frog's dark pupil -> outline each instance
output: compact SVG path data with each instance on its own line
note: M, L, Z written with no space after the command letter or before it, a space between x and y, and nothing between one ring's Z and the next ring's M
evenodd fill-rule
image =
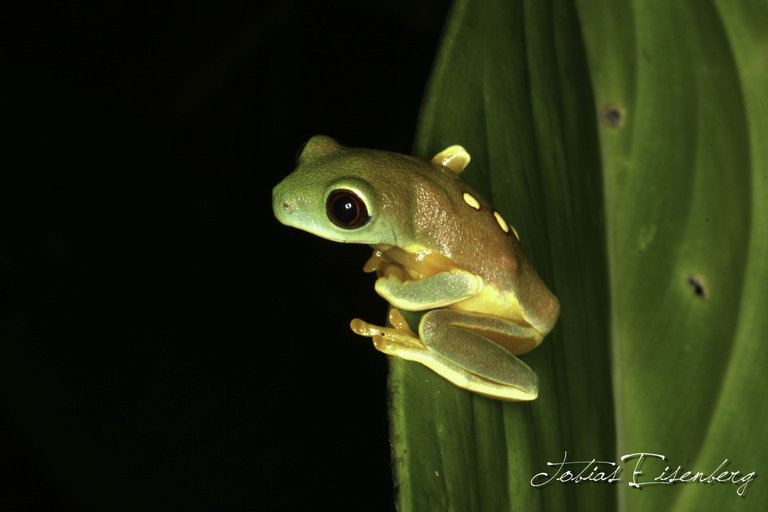
M367 209L362 199L353 192L349 190L340 189L332 192L328 198L327 205L329 218L337 225L344 228L354 228L359 227L365 223L368 219Z

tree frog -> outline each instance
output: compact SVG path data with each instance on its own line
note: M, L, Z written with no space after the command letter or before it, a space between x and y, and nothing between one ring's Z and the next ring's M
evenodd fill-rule
M534 349L555 325L560 309L558 300L544 284L523 251L516 232L492 206L459 177L471 158L462 146L452 146L439 153L429 162L405 155L381 151L345 147L325 135L311 138L299 155L296 169L273 189L273 211L279 222L333 241L371 245L373 252L363 271L376 272L375 291L391 304L389 327L376 326L355 318L350 322L353 332L372 338L375 348L387 354L422 363L455 385L492 398L513 401L534 400L538 394L538 378L534 371L516 356ZM416 334L410 329L399 310L424 311Z

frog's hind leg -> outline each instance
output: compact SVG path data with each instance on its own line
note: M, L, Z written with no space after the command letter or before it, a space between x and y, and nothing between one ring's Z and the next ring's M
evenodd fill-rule
M421 363L459 387L496 399L519 401L536 399L538 392L538 379L534 371L509 351L482 334L471 329L477 329L491 336L512 333L517 334L521 327L509 322L491 317L452 310L436 310L426 313L421 319L418 336L409 328L399 311L393 308L390 312L390 324L394 327L379 327L355 318L351 323L352 330L359 335L372 337L375 348L386 354Z
M428 312L422 318L419 330L422 341L430 353L429 361L424 363L446 379L459 386L484 395L503 400L534 400L538 394L538 378L534 371L512 353L491 339L512 335L530 335L526 328L501 319L453 310L442 309Z

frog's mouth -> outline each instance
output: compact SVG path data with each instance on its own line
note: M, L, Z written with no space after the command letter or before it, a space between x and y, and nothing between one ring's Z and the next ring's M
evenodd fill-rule
M447 257L427 250L420 249L408 250L396 246L382 245L373 245L374 252L362 268L364 272L376 272L378 277L396 277L401 281L413 281L420 280L441 272L448 272L460 268L454 261Z

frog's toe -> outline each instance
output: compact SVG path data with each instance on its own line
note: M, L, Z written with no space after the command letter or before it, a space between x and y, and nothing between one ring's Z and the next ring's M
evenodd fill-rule
M375 348L380 351L390 355L412 359L414 351L424 351L425 347L419 338L414 334L403 320L402 324L398 323L395 328L377 326L356 318L349 323L352 331L361 336L371 337Z

